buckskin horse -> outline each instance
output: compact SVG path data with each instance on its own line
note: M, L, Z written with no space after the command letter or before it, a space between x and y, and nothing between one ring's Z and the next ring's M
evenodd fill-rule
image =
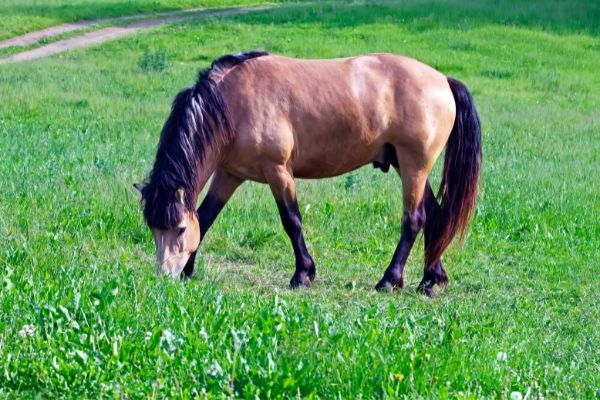
M391 261L376 289L390 291L403 288L403 269L419 230L424 229L425 258L424 276L417 289L432 297L434 285L445 285L449 281L440 258L455 235L466 231L475 207L482 155L480 121L470 93L463 84L414 59L391 54L375 54L331 60L308 60L289 58L258 51L251 51L216 59L210 68L200 72L196 84L178 93L162 130L154 164L145 185L134 185L141 192L144 219L154 235L159 273L184 277L192 274L199 244L235 190L247 179L268 184L274 196L284 228L291 241L295 256L295 270L290 287L310 286L316 275L315 264L307 249L302 232L302 220L297 201L294 178L317 179L338 176L370 163L386 172L393 166L402 181L403 211L400 239ZM445 146L446 150L440 187L436 197L428 180L429 172ZM199 195L212 175L210 187L199 208L195 209Z

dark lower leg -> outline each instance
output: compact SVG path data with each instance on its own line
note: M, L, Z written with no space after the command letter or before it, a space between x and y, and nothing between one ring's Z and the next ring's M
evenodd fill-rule
M197 252L193 252L188 260L181 273L180 277L183 278L191 278L195 268L195 260Z
M423 278L418 286L417 290L425 294L430 297L434 297L433 288L435 284L443 286L449 281L440 258L432 265L425 265ZM426 211L426 215L430 218L434 218L438 205L434 194L429 182L428 181L425 189L424 200ZM424 236L425 247L426 249L431 239L431 230L427 228L427 220L424 227Z
M206 234L220 212L224 208L225 203L217 198L209 192L204 199L197 211L200 228L201 242ZM195 265L196 252L191 254L191 255L182 272L182 276L190 278L193 273Z
M295 184L292 175L285 165L269 165L265 167L264 173L276 201L283 226L292 244L295 256L295 272L290 282L291 288L296 288L302 285L309 287L316 274L314 262L307 249L302 232L302 218L298 207L295 189Z
M417 288L417 291L421 292L430 297L434 297L433 287L437 284L440 286L445 286L448 281L448 276L443 268L441 260L439 260L432 266L424 269L424 274L422 279Z
M201 240L203 239L217 217L222 210L225 204L226 203L215 196L215 195L209 192L204 199L197 211L198 215L198 219L200 224L201 230Z
M243 181L238 178L219 170L215 174L208 192L197 211L200 228L201 242L213 223L216 219L235 190ZM194 271L196 252L191 255L182 272L182 277L190 277Z
M314 262L307 249L302 232L302 220L296 199L290 201L277 200L277 205L284 228L292 244L295 256L295 272L290 282L291 288L296 288L302 285L309 287L311 283L314 279L316 274L316 270Z
M423 225L425 217L423 203L414 210L404 214L402 221L402 230L401 237L391 261L382 278L375 288L377 290L391 291L395 288L403 288L403 270L409 255L410 251L419 232Z
M202 240L218 215L223 208L225 204L209 192L201 204L197 211L201 230L200 235ZM182 272L183 277L190 277L194 271L196 254L197 252L191 253L191 255Z

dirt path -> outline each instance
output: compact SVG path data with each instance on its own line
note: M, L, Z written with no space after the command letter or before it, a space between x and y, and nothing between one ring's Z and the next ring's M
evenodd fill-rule
M165 17L175 15L181 15L191 13L196 13L207 9L204 7L167 12L153 13L145 13L106 18L79 21L61 24L25 34L1 41L0 42L0 49L15 46L27 46L36 43L42 39L101 24L115 22L131 20L138 20L148 18Z
M241 14L273 8L268 6L228 9L209 12L203 12L197 9L177 12L177 16L172 13L153 14L153 16L162 15L161 18L148 19L124 25L104 28L67 39L61 40L33 49L13 54L6 58L0 59L0 64L32 60L45 57L62 52L85 47L121 37L138 31L148 29L160 25L195 18ZM110 19L84 21L60 25L7 40L25 44L10 44L10 46L31 44L42 38L71 31L96 24L126 19L147 17L148 13L140 15L114 18ZM3 41L0 45L4 44L8 41Z
M0 49L15 46L27 46L35 43L42 39L73 31L97 24L111 21L101 20L94 20L92 21L84 21L71 23L67 23L28 33L23 35L17 36L0 42Z

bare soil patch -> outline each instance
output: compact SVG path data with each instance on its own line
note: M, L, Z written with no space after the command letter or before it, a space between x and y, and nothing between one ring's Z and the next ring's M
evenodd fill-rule
M233 15L268 9L272 7L263 6L261 7L228 9L206 12L196 9L177 12L177 16L173 13L153 14L160 15L160 18L150 18L123 25L104 28L100 29L67 39L61 40L33 49L20 52L0 60L0 64L33 60L74 49L81 48L111 40L142 30L169 23L195 18ZM101 20L93 20L77 22L70 24L64 24L16 37L0 43L0 48L5 47L6 42L12 42L11 46L32 44L43 38L87 27L95 24L133 18L133 16ZM148 17L148 14L141 14L136 17Z

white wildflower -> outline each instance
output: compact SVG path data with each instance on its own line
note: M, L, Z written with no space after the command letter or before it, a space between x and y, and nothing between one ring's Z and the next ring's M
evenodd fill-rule
M213 364L211 365L207 371L208 374L212 376L222 375L223 371L219 363L215 360Z
M242 344L237 332L234 330L231 331L232 336L234 349L238 349L241 347L241 343Z
M176 338L172 331L169 329L165 329L162 334L160 341L160 345L169 353L174 352L176 349L174 342L175 342Z
M511 391L510 398L512 400L521 400L523 399L523 395L518 391L513 391L512 393Z
M84 364L87 363L88 357L88 355L84 352L80 350L76 350L76 354L81 358Z
M29 325L27 324L23 326L21 330L18 331L18 336L22 338L26 338L27 336L32 337L33 337L35 332L35 328L33 325Z
M269 372L271 372L275 371L276 366L271 354L272 353L268 353L267 355L268 361L268 368Z
M503 352L498 352L497 355L496 360L499 361L506 361L507 359L507 353Z
M201 338L208 341L208 335L204 327L202 327L200 332L199 333L200 338Z

